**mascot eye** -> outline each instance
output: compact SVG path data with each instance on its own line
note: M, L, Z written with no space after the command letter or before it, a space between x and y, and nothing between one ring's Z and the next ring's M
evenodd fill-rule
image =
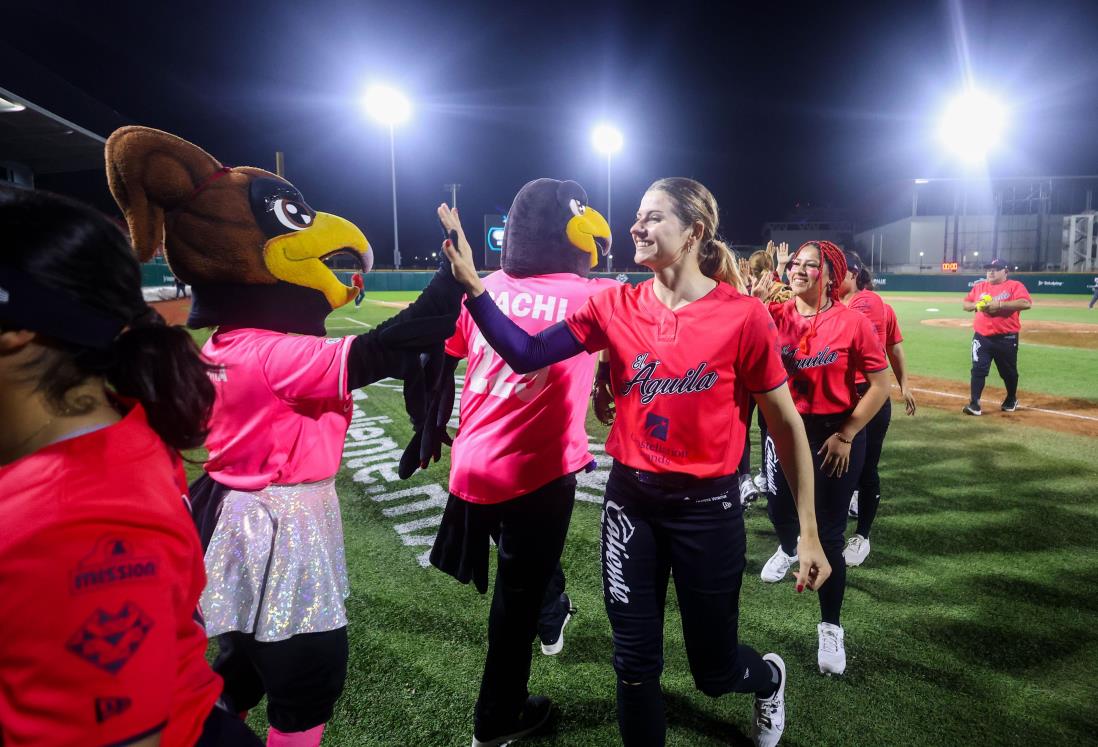
M569 207L574 216L578 217L584 214L586 210L586 205L574 198L569 201Z
M301 203L296 202L283 198L277 198L271 205L271 209L278 221L286 228L297 231L309 228L313 223L314 215L311 209Z

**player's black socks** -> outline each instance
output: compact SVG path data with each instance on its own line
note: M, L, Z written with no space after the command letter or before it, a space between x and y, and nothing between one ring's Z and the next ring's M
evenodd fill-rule
M780 689L782 677L781 673L777 666L772 662L766 661L771 674L771 680L770 685L767 689L756 692L756 697L765 699L770 697Z
M662 747L665 743L666 722L659 679L633 684L626 684L619 679L617 685L618 717L620 733L625 747Z

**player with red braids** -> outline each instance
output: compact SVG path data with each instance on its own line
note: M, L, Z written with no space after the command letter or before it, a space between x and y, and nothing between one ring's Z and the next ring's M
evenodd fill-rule
M832 578L819 592L821 619L818 629L818 664L822 673L843 674L846 664L844 633L839 619L845 588L844 535L848 502L860 476L865 453L864 428L888 396L887 365L883 349L869 319L839 302L848 267L842 250L828 240L804 243L793 255L788 266L788 280L794 297L787 302L769 304L795 405L803 420L812 451L815 470L815 505L820 541L832 569ZM768 513L780 539L780 546L760 572L765 582L779 582L797 560L798 521L792 494L770 438L765 444L766 468L769 491ZM859 373L864 376L869 386L860 401L854 383ZM766 287L756 287L755 294L766 294Z

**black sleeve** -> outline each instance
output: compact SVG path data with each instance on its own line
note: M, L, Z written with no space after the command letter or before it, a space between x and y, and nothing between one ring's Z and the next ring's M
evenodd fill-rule
M357 389L387 377L404 379L407 372L418 366L418 353L443 342L453 334L465 289L452 276L446 261L414 303L377 327L357 337L352 343L348 361L348 389Z

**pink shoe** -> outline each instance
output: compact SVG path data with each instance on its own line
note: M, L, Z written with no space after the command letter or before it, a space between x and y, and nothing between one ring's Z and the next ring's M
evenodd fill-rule
M319 747L325 726L321 724L308 730L299 732L285 733L270 726L267 741L267 747Z

